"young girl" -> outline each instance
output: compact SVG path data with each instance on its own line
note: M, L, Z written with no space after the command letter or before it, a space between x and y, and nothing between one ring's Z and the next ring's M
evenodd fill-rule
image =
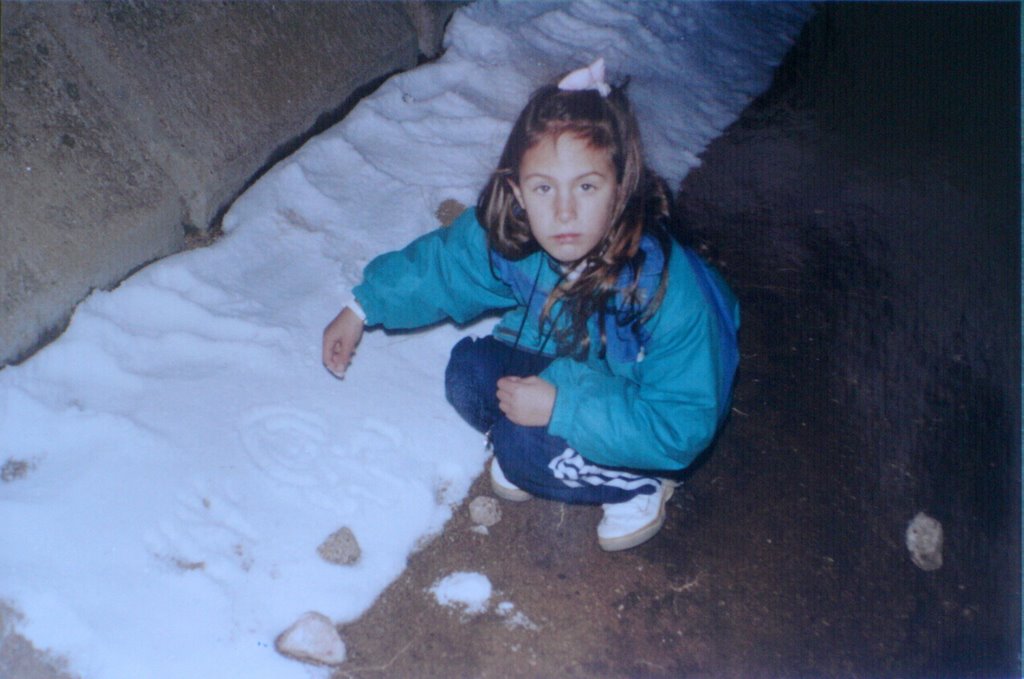
M420 237L400 251L382 255L368 264L354 298L323 331L323 363L341 378L367 323L393 329L420 327L447 318L463 324L491 310L505 311L489 338L465 338L454 346L446 374L446 398L471 425L487 435L493 448L489 479L496 495L517 502L536 496L564 502L602 504L604 516L597 528L599 546L608 551L636 546L659 532L675 483L663 477L688 466L710 443L727 411L737 359L738 305L728 288L702 261L670 239L666 230L670 201L662 185L644 166L639 132L623 88L612 88L604 82L602 60L534 93L512 128L496 169L481 192L476 208L467 210L451 225Z

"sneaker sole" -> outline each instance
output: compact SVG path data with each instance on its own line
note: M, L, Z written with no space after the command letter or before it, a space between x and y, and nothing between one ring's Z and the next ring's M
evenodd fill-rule
M502 499L514 502L523 502L532 499L532 495L526 491L514 486L508 486L498 483L494 477L493 473L489 472L490 484L495 495ZM498 463L495 457L489 463L489 468Z
M613 552L626 550L640 545L655 536L663 526L666 518L665 506L674 493L675 485L666 481L662 491L662 496L657 517L652 522L629 534L612 538L606 538L598 537L599 546L605 551Z
M533 495L519 488L511 488L500 485L491 478L491 488L495 495L504 500L515 502L523 502L532 499Z

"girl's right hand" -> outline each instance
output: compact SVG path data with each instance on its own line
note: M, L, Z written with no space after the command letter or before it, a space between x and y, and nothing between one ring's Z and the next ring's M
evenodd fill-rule
M354 311L346 306L325 328L323 334L322 360L325 367L338 378L343 378L346 370L351 361L352 356L363 334L364 323Z

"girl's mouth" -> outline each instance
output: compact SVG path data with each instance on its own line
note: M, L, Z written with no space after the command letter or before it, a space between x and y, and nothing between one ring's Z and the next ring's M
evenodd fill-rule
M560 234L553 236L553 240L560 243L566 243L575 241L580 235L573 233L569 233L567 234Z

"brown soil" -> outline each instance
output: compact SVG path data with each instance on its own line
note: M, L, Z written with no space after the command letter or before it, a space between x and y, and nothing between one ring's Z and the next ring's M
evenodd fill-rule
M485 535L474 532L464 504L439 538L411 558L407 569L362 619L341 629L350 657L334 677L1020 677L1019 363L1019 149L1017 125L1017 6L843 4L828 7L810 24L768 93L708 148L679 191L684 239L715 245L705 252L721 266L743 303L742 364L731 418L714 447L669 504L668 524L651 542L625 553L603 554L594 537L600 509L544 502L502 503L503 519ZM497 589L489 612L471 618L436 603L428 588L455 571L483 572ZM928 573L913 565L904 540L908 522L922 509L942 521L947 535L943 568ZM511 601L538 629L508 627L493 604ZM482 477L469 496L490 493Z

